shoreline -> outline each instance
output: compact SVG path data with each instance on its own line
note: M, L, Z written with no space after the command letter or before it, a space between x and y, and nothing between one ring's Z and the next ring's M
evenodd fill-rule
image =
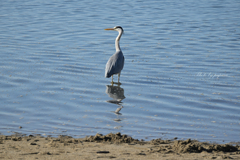
M155 139L148 141L139 140L120 133L113 134L112 132L106 135L96 134L97 135L83 138L73 138L69 136L49 137L35 136L31 135L27 136L18 136L12 135L10 136L0 135L0 159L100 159L165 159L206 159L240 159L240 146L227 144L216 144L188 139L189 140L169 140Z

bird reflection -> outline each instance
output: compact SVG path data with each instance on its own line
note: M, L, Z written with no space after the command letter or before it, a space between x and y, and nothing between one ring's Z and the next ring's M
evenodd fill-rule
M112 85L107 85L106 92L107 93L109 97L113 98L113 100L109 100L106 102L113 103L119 105L123 99L125 99L124 93L124 89L119 86L120 85L116 86Z
M115 86L113 85L107 85L106 88L106 93L109 94L107 95L113 99L111 100L106 101L109 103L115 104L119 107L114 111L111 112L115 113L118 117L118 115L122 115L122 113L120 113L121 109L125 107L122 106L122 100L125 99L124 93L124 89L120 87L120 85ZM117 117L117 118L113 120L116 122L122 121L121 120L121 119Z
M122 115L120 112L119 114L120 110L124 107L122 106L118 108L117 107L116 111L113 112L117 115Z

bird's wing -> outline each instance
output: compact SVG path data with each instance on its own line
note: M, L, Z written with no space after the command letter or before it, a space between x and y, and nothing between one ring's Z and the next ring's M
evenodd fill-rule
M108 78L112 76L114 74L120 73L123 68L124 64L124 57L121 51L116 52L114 55L111 56L106 65L105 72L105 77L109 77Z

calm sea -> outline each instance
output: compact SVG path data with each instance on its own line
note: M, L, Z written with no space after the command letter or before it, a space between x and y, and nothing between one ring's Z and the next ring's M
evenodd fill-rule
M39 134L45 136L69 135L75 137L83 137L99 133L103 134L121 132L135 138L149 140L155 138L171 139L175 137L182 139L192 138L202 141L210 141L219 143L234 142L240 141L240 0L234 0L202 0L198 1L190 0L177 1L173 0L164 1L118 0L112 1L106 0L100 1L82 0L57 1L53 0L44 1L38 0L25 0L18 1L0 1L0 123L0 134L8 135L13 134ZM121 25L125 31L120 43L125 59L125 65L121 75L121 85L110 86L111 79L104 78L104 68L109 57L115 53L114 41L118 33L113 31L107 31L103 29ZM120 112L113 112L118 108L122 108ZM116 75L113 81L117 81Z

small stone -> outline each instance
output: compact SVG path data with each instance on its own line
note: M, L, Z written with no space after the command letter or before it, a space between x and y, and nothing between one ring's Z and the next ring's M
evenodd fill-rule
M37 145L37 144L33 142L31 143L29 144L31 145Z
M111 153L108 151L97 151L97 153L102 153L106 154L107 153Z

